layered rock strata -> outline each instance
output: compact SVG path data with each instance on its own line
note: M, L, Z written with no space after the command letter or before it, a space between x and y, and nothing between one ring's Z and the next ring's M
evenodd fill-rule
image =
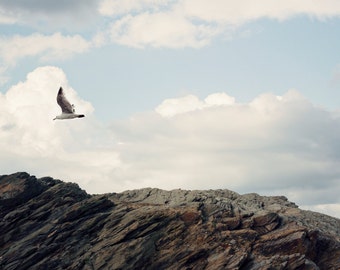
M196 191L178 190L166 191L152 188L99 195L89 195L75 184L67 183L47 177L38 179L26 173L18 173L0 176L0 269L200 269L331 269L340 270L340 220L314 212L300 210L294 203L290 202L284 197L266 197L255 194L240 195L228 190L218 190Z

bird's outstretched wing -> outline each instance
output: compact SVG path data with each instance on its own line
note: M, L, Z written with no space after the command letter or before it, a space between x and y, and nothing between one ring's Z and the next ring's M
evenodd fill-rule
M58 92L57 98L57 102L61 108L62 109L62 113L66 113L70 114L74 113L74 109L73 107L66 98L64 94L63 89L61 86Z

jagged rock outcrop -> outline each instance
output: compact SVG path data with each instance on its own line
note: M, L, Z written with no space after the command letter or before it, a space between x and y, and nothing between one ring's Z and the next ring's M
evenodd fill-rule
M328 269L340 270L340 220L314 212L303 211L284 197L266 197L255 194L240 195L228 190L189 191L183 190L167 191L149 188L102 195L88 195L75 184L67 183L47 177L38 179L25 173L0 176L0 269Z

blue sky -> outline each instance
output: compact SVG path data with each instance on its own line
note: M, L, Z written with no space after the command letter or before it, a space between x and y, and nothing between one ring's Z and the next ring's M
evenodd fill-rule
M340 216L340 179L338 149L340 94L340 4L335 1L286 1L280 4L271 0L253 1L155 0L96 0L59 2L35 0L29 1L0 1L0 112L0 133L2 148L0 174L24 170L39 176L50 175L68 181L76 182L90 193L98 193L145 187L202 189L213 188L228 188L241 193L256 192L266 195L284 195L306 208ZM87 118L81 120L50 122L60 111L55 101L56 93L61 84L64 88L67 96Z
M271 92L279 95L292 88L296 89L316 104L333 109L338 108L339 91L336 90L340 87L338 64L340 56L336 53L339 47L339 18L320 21L304 16L299 17L282 22L266 19L247 24L236 30L228 38L218 37L202 48L135 48L114 44L107 45L72 57L62 61L55 59L42 63L34 57L20 60L16 67L6 74L10 77L5 86L9 86L25 79L28 72L41 65L54 65L62 68L68 75L71 85L96 107L96 115L105 121L115 118L123 118L140 111L151 109L165 99L191 93L198 95L202 98L211 93L223 91L235 97L242 102L247 102L263 92ZM116 100L114 107L111 100Z

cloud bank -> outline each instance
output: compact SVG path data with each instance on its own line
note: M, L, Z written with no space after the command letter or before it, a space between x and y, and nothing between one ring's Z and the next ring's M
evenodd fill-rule
M340 4L337 0L311 1L285 1L281 3L271 0L252 1L246 0L237 1L233 0L222 1L218 0L205 1L201 0L128 0L104 0L64 1L36 0L32 1L14 0L5 0L0 2L0 25L12 25L16 31L21 28L21 34L15 35L9 34L0 36L0 57L3 61L0 66L0 84L4 84L8 78L10 69L14 67L23 57L36 57L45 60L57 59L64 60L76 54L85 53L95 48L116 44L136 48L169 48L173 49L188 48L201 48L209 45L217 38L231 38L240 28L250 22L262 19L286 20L296 16L307 16L320 20L340 16Z
M92 104L81 99L75 90L70 87L65 74L60 68L45 66L30 72L25 81L13 86L4 94L0 96L0 154L1 174L24 170L39 176L50 175L64 180L77 182L90 193L114 192L150 186L167 189L181 188L186 189L206 189L227 188L241 193L254 192L269 195L286 195L291 200L307 208L334 214L339 209L340 175L340 118L334 113L315 106L293 89L280 96L276 96L269 93L258 96L248 103L240 103L225 93L215 93L202 100L192 95L165 100L153 111L137 114L128 119L113 122L109 127L104 126L94 118ZM85 114L86 118L67 121L51 121L60 110L56 103L56 93L61 84L64 88L67 96L76 106L76 110Z

